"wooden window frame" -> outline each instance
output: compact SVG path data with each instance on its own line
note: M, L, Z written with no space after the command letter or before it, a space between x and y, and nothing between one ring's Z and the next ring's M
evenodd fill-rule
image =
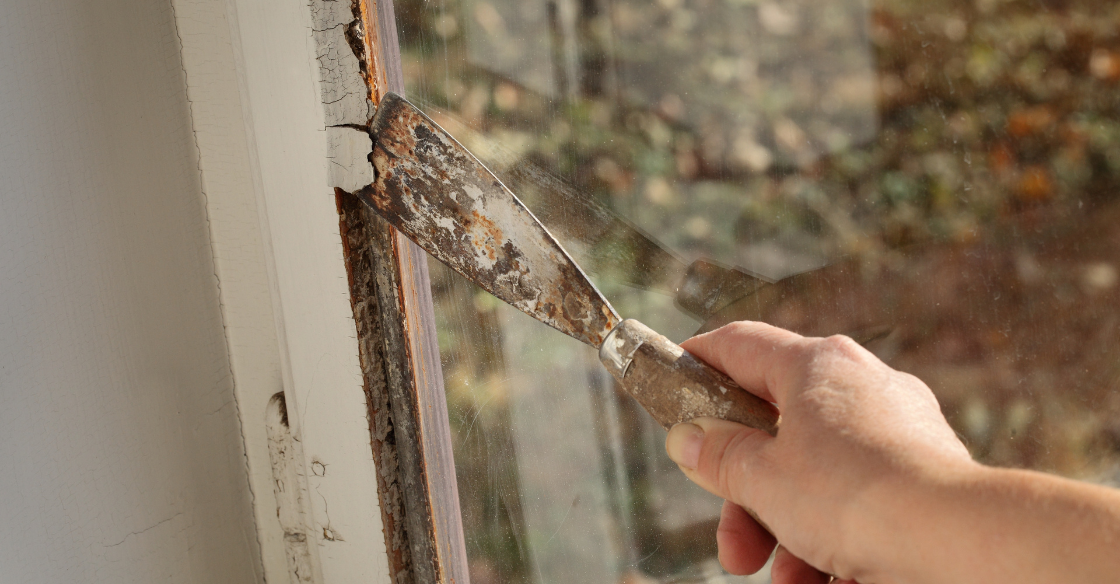
M372 181L366 126L382 94L389 89L400 90L400 67L391 2L320 0L172 0L183 57L183 70L214 257L254 515L261 580L313 584L344 582L469 582L425 255L345 194Z
M447 410L427 265L427 254L345 190L336 187L336 198L355 321L374 459L378 469L378 485L391 581L469 583L466 553ZM359 28L351 37L352 46L360 61L371 101L375 106L388 91L404 95L400 53L392 0L355 0L354 9Z

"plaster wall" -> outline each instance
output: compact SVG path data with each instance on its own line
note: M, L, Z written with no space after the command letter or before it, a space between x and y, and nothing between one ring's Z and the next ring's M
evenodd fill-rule
M0 497L0 565L4 582L118 582L261 582L262 569L209 230L175 16L170 2L140 0L0 2L0 405Z

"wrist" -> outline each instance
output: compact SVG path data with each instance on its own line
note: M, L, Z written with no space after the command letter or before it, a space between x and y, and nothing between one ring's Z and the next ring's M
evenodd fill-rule
M901 470L876 477L849 509L844 546L855 580L878 582L925 582L928 575L927 567L940 561L937 557L946 551L946 542L954 536L946 532L944 518L954 513L961 498L989 479L992 469L967 458L963 460L941 461L937 464Z

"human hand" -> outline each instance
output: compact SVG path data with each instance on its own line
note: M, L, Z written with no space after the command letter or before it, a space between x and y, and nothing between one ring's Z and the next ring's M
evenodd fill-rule
M889 573L893 560L874 534L878 523L893 520L887 504L895 495L978 467L945 420L930 389L917 378L892 369L847 337L809 338L761 323L738 322L681 343L686 350L726 373L748 391L775 403L783 416L777 437L735 423L705 418L671 428L666 443L667 452L692 481L726 500L717 534L720 562L731 574L755 573L774 550L775 536L781 543L772 568L774 584L800 584L829 581L828 573L843 579L880 582L894 579ZM753 509L774 535L753 520L743 507Z

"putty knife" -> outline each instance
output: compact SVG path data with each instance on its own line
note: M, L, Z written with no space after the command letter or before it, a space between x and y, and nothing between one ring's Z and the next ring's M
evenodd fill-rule
M622 320L570 256L508 188L466 149L415 106L391 92L382 99L370 129L373 140L372 160L376 181L355 193L400 231L440 261L500 299L560 331L599 349L599 358L623 388L664 427L702 417L718 417L776 434L780 420L775 406L745 391L724 375L636 320Z

